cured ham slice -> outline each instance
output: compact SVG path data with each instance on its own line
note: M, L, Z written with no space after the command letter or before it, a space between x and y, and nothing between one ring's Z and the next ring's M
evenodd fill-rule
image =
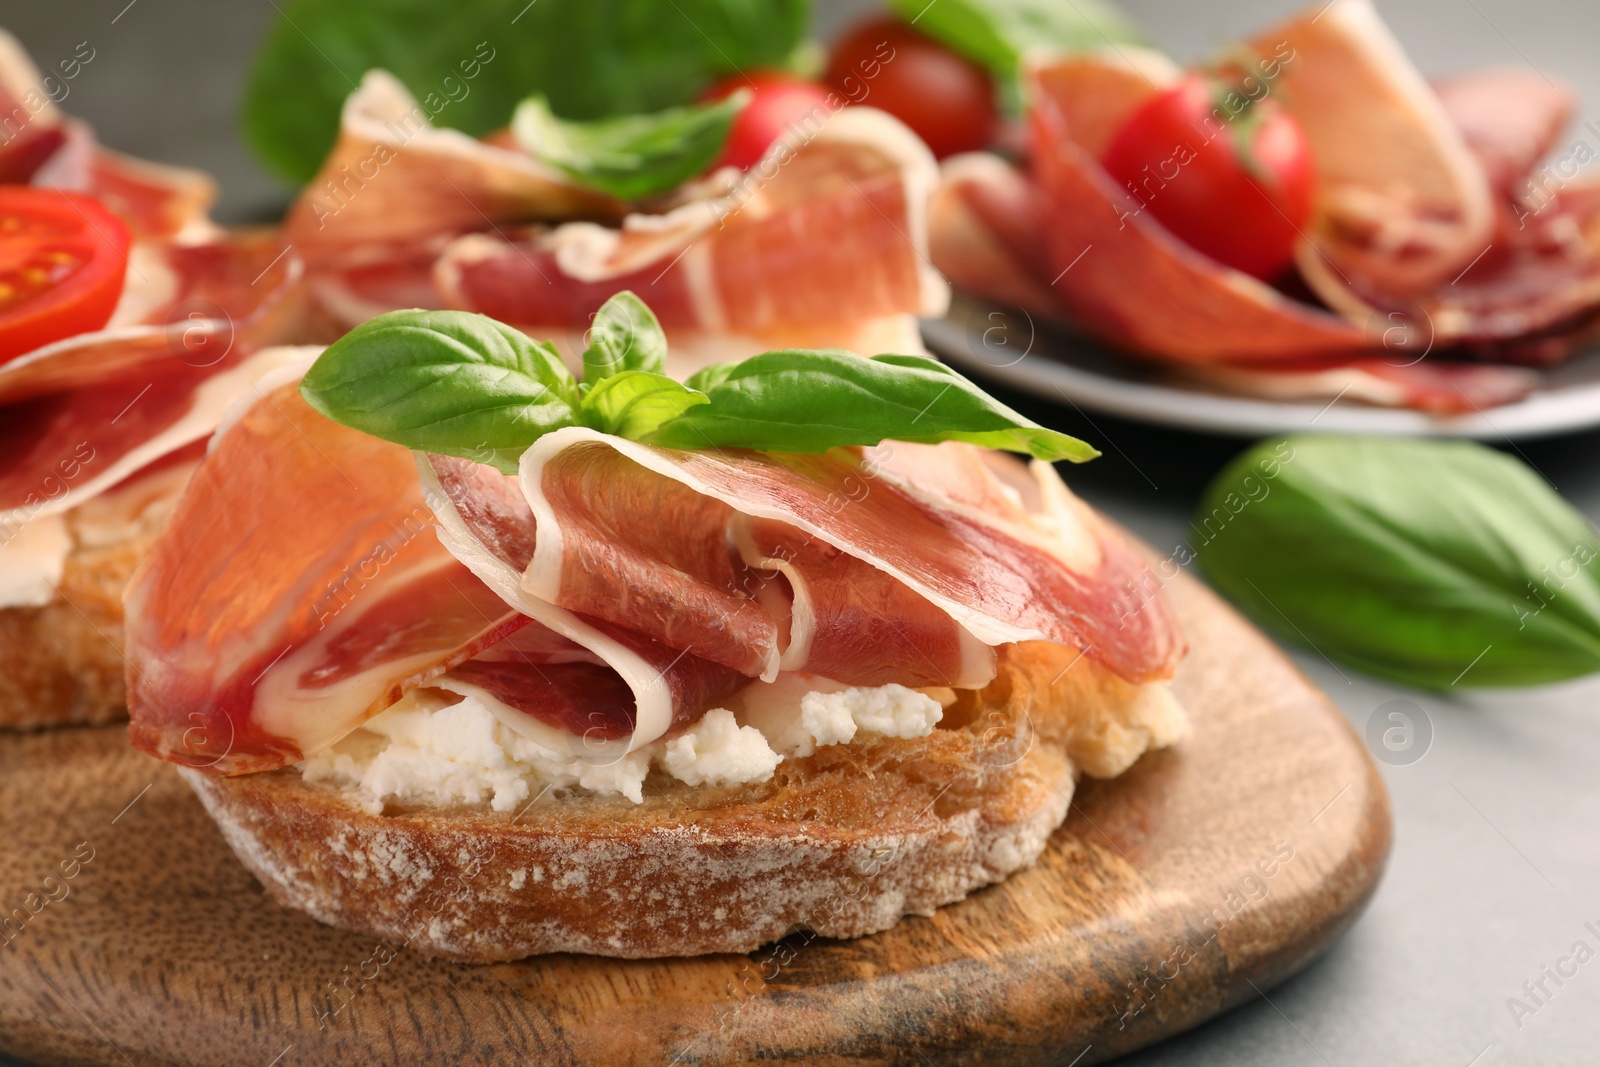
M851 108L833 115L807 141L778 147L744 179L705 182L705 191L663 215L630 214L617 228L574 222L515 241L480 235L457 240L440 260L435 277L447 303L508 321L530 325L583 323L607 296L624 287L646 293L663 326L757 335L814 331L819 323L849 323L896 313L940 313L948 300L943 284L927 267L922 206L934 185L933 161L903 126L879 111Z
M1464 415L1521 400L1541 384L1539 376L1526 368L1425 359L1407 363L1376 357L1332 363L1251 367L1210 366L1185 368L1185 374L1205 383L1239 393L1275 400L1341 399L1380 406L1404 407L1439 416Z
M942 163L940 184L929 204L930 257L954 287L1050 320L1067 317L1057 292L1047 283L1051 276L1046 231L1048 208L1038 187L1012 164L990 153L972 153L951 157Z
M1496 68L1456 74L1433 82L1433 88L1447 116L1483 169L1494 192L1508 199L1518 191L1514 188L1549 153L1577 106L1577 96L1570 87L1554 84L1537 71L1523 68Z
M1063 487L1048 464L1035 464L1032 508L971 447L893 445L814 456L669 452L574 428L546 436L525 457L519 478L467 460L411 454L315 415L292 386L302 364L259 384L259 398L235 407L126 596L133 742L147 752L221 774L277 768L324 749L418 685L488 694L519 730L555 729L581 759L615 759L683 726L761 677L789 667L849 684L919 683L979 687L995 675L994 644L1037 639L1069 642L1133 684L1169 678L1183 645L1164 603L1138 594L1148 576L1130 548Z
M523 588L522 575L531 563L536 546L536 530L532 512L515 479L486 466L451 457L429 456L419 462L425 494L441 525L440 540L486 584L497 591L505 602L586 651L613 671L633 697L632 715L599 713L600 719L585 727L600 744L624 739L623 748L638 747L697 717L716 700L732 694L749 681L741 671L703 657L694 645L671 645L638 625L649 625L650 618L633 618L602 598L588 603L594 614L571 609L556 600L533 597ZM507 700L514 707L528 709L537 705L536 700ZM703 600L692 607L703 610L707 605Z
M126 594L131 735L134 745L163 758L232 775L284 766L336 740L416 686L494 644L526 622L437 543L409 452L337 425L312 412L291 384L269 390L220 436Z
M674 337L715 334L784 339L785 343L839 343L844 328L887 316L940 313L948 292L927 263L923 206L937 176L932 158L912 134L888 115L866 108L845 108L778 145L747 175L726 169L631 213L620 203L580 188L502 140L479 141L427 124L426 114L392 77L375 71L346 102L338 147L286 219L288 234L308 264L323 307L348 325L394 307L447 306L475 310L541 333L582 332L597 306L623 288L641 291Z
M1495 227L1495 205L1487 176L1439 100L1367 0L1333 0L1256 36L1250 44L1263 55L1288 47L1293 57L1283 64L1273 89L1298 121L1310 143L1319 182L1318 217L1301 259L1321 258L1341 276L1401 298L1428 291L1451 280L1491 242Z
M780 666L854 685L896 684L979 688L995 677L996 659L993 649L972 636L955 618L870 561L856 558L781 521L742 517L734 536L741 550L755 567L783 577L791 594Z
M468 461L430 456L433 483L451 499L471 540L454 542L467 560L479 551L495 554L504 566L497 583L520 609L536 615L547 602L587 617L591 625L618 627L649 637L664 649L681 649L736 672L739 684L757 676L771 681L781 669L820 674L847 684L983 685L994 675L994 654L945 613L890 575L784 523L753 518L688 486L659 476L612 450L595 449L547 489L545 504L560 517L562 579L551 597L532 592L527 578L540 538L533 512L516 480Z
M559 603L566 595L567 556L584 538L569 536L569 516L557 506L567 498L563 485L586 480L594 469L605 468L612 485L619 479L675 482L754 521L781 523L809 543L867 563L925 601L920 613L937 610L978 641L991 645L1028 640L1048 640L1074 645L1131 682L1168 678L1183 646L1163 603L1129 603L1129 589L1137 589L1144 568L1130 550L1063 487L1048 465L1035 465L1048 511L1037 523L1007 522L956 501L942 500L883 473L875 478L864 470L860 456L839 450L822 456L681 452L655 448L572 427L545 436L523 456L521 486L535 519L535 550L519 584L525 595ZM914 613L909 601L896 600L893 609ZM639 468L630 473L618 458Z
M1370 346L1361 327L1287 297L1254 278L1216 263L1177 239L1117 186L1087 147L1078 141L1069 117L1082 104L1081 88L1091 86L1101 101L1117 91L1128 102L1144 98L1153 88L1140 68L1096 57L1075 57L1033 71L1034 98L1030 114L1035 146L1034 175L1044 195L1050 285L1073 318L1114 343L1152 355L1189 362L1263 363L1358 353Z
M1562 188L1536 212L1525 212L1521 226L1506 225L1495 244L1485 247L1480 258L1447 285L1407 301L1397 301L1384 292L1362 287L1318 270L1306 270L1307 280L1319 294L1350 317L1365 316L1370 322L1403 321L1423 344L1459 348L1468 354L1514 362L1553 363L1571 353L1572 345L1546 342L1549 334L1560 335L1600 305L1600 186Z
M191 368L173 359L163 337L159 337L115 343L121 356L143 351L149 358L149 369L96 380L95 387L67 390L0 408L0 520L14 524L63 513L167 455L210 434L229 405L254 382L277 367L304 359L306 349L270 348L228 360L224 367Z
M519 151L479 141L457 131L433 127L420 103L392 75L378 70L368 72L343 106L339 138L327 161L285 217L285 232L314 271L416 258L420 245L440 245L454 235L518 221L621 215L621 206L609 198L583 189Z
M142 270L152 291L128 317L143 321L63 340L0 366L0 519L12 526L67 511L166 455L210 434L231 402L261 376L304 352L264 346L293 327L298 262L268 236L245 235L194 246L168 246L154 251Z
M0 145L0 182L23 183L30 181L39 168L66 143L66 134L62 116L50 94L45 89L38 71L20 44L11 34L0 29L0 128L4 133L4 141Z

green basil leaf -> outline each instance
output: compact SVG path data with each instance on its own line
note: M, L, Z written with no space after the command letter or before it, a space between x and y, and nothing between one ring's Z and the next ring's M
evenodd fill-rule
M580 389L554 347L481 315L460 311L410 311L389 312L358 326L324 351L302 381L301 393L316 410L345 425L408 447L490 463L513 474L520 454L540 435L579 422Z
M810 15L808 0L544 0L529 4L499 0L362 0L284 0L249 72L242 103L243 132L260 157L283 176L298 183L311 178L336 141L341 104L367 70L380 67L396 75L414 94L433 122L478 135L504 125L516 104L534 91L545 94L558 115L580 119L635 113L691 101L715 79L739 71L784 66L804 36Z
M655 315L646 304L630 291L623 291L607 299L595 314L582 360L584 385L592 386L611 376L627 371L642 371L658 375L664 370L667 347L666 338Z
M744 90L717 102L676 107L659 112L583 121L558 119L542 95L531 96L517 107L510 127L520 146L532 156L564 172L572 181L624 200L637 200L671 190L707 169L723 150L734 119L750 99Z
M1568 679L1600 670L1600 581L1595 572L1600 543L1589 523L1521 461L1474 443L1305 436L1255 446L1228 466L1208 489L1194 524L1199 556L1213 585L1283 636L1367 672L1423 688L1532 685Z
M632 440L643 440L665 423L681 415L691 407L708 403L706 396L665 375L636 370L627 370L606 378L585 394L582 411L586 424L604 432Z
M1075 438L1041 427L1003 405L946 366L926 357L889 355L867 359L839 350L787 350L762 354L736 364L713 367L692 376L685 384L707 395L709 402L689 409L645 438L648 442L681 449L729 447L812 453L847 445L873 445L886 439L926 443L951 440L1030 454L1040 459L1085 461L1099 453Z
M1128 44L1143 45L1147 39L1132 21L1112 4L1098 0L942 0L929 4L926 0L890 0L889 6L923 32L992 71L1004 87L1015 87L1024 54L1032 49L1069 54Z

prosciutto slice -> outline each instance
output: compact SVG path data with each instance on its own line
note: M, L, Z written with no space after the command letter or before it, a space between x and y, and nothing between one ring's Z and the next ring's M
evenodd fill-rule
M749 681L741 670L711 660L694 644L673 644L661 638L669 631L658 603L654 614L634 618L625 608L632 591L616 581L576 610L557 599L543 599L526 592L521 576L530 565L538 543L533 512L515 480L486 466L450 457L428 456L418 460L424 492L440 523L440 540L508 603L552 632L587 650L596 663L609 668L633 697L632 715L605 714L582 728L602 743L627 737L623 747L637 747L698 716L716 700L731 694ZM705 599L683 607L683 619L704 621ZM537 700L507 701L519 709L537 705ZM634 577L659 587L661 582L635 570ZM609 591L623 598L622 605L606 598ZM683 545L685 553L694 553L694 546Z
M809 141L779 148L744 179L706 182L705 192L663 215L630 214L616 229L575 222L510 241L483 235L457 240L439 261L435 278L447 303L509 321L533 325L584 322L607 296L624 287L647 293L664 326L756 335L811 333L821 324L851 323L898 313L940 314L947 298L942 284L927 267L922 206L935 183L931 159L897 122L877 111L853 108L831 116Z
M638 506L652 491L676 497L671 482L701 495L709 512L728 506L747 525L732 536L754 568L783 557L774 547L802 545L790 560L799 606L809 598L816 625L808 632L802 609L790 621L789 648L810 646L810 657L832 656L831 666L853 669L854 656L830 647L825 608L841 605L850 613L874 606L910 628L942 628L944 637L923 647L925 655L941 649L946 662L933 664L941 684L970 685L992 671L992 662L972 655L971 646L1044 639L1077 646L1130 682L1169 677L1183 646L1164 603L1129 601L1144 569L1128 546L1064 488L1047 464L1034 467L1048 509L1040 519L999 516L928 491L890 468L868 469L859 454L840 450L821 456L666 451L575 427L544 436L523 458L520 483L534 516L534 553L519 582L523 593L553 603L585 596L590 591L569 581L571 556L592 545L589 516L575 515L569 504L578 491L587 495L590 512L612 508L647 528L652 522ZM825 584L859 573L853 566L831 570L834 554L862 563L903 588L890 595L867 588L845 598ZM719 618L698 623L707 632L725 623ZM863 668L871 678L884 665L867 661ZM725 635L706 632L696 638L708 643ZM897 667L916 673L919 664L901 661ZM910 463L937 462L927 451Z
M167 759L232 775L279 767L333 742L411 688L466 660L527 623L437 543L409 453L315 415L290 384L270 389L218 438L126 594L131 737L135 746Z
M1463 72L1435 81L1432 86L1446 114L1482 167L1493 191L1508 199L1519 191L1515 188L1555 146L1557 138L1569 122L1577 105L1577 96L1569 86L1555 84L1533 69L1507 67Z
M479 141L428 125L426 114L391 76L373 71L346 103L336 151L287 217L287 231L310 268L319 298L329 313L349 324L394 307L447 306L473 310L543 333L582 332L599 303L625 287L644 293L670 332L784 337L788 343L837 341L845 327L893 315L940 313L948 300L946 288L927 263L923 205L937 178L933 161L921 143L893 118L868 108L850 108L821 118L812 131L799 130L745 176L726 169L637 211L574 185L502 139Z
M162 757L230 775L282 766L327 747L418 685L488 694L515 728L565 738L582 759L616 758L684 726L759 678L794 669L849 683L982 686L995 675L994 644L1039 639L1070 643L1133 683L1169 678L1183 645L1165 603L1139 594L1148 575L1127 544L1066 491L1047 464L1035 464L1031 506L970 447L893 445L814 456L670 452L575 428L548 435L527 453L516 478L467 460L413 454L334 424L311 411L293 387L294 366L259 384L259 398L235 407L126 596L133 742Z
M261 376L304 353L271 345L295 327L298 262L269 236L228 236L200 245L151 248L137 275L131 270L120 316L132 322L63 340L0 366L0 520L12 527L70 509L170 453L210 434L231 402Z

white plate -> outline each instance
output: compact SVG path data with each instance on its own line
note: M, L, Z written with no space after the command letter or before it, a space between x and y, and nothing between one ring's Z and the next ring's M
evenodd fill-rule
M947 318L924 320L921 328L929 349L955 366L1050 400L1129 419L1241 437L1257 437L1297 431L1507 440L1545 437L1600 427L1600 347L1580 354L1544 374L1547 383L1521 401L1465 416L1437 417L1411 410L1375 407L1346 400L1277 401L1223 393L1114 354L1086 340L1038 325L1022 311L1006 310L958 296Z

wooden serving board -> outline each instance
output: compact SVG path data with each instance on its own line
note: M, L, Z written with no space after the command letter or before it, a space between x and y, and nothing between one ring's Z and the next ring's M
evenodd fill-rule
M1392 838L1387 796L1367 753L1340 713L1261 635L1193 579L1169 586L1193 648L1176 683L1195 730L1177 749L1148 756L1120 780L1082 783L1068 819L1036 867L928 918L908 918L887 933L847 943L793 938L750 955L647 961L558 956L484 967L450 964L337 931L273 904L229 852L195 799L171 769L129 749L118 726L10 737L0 742L0 910L21 909L25 924L0 935L0 1049L25 1060L94 1064L297 1065L383 1063L722 1064L772 1058L834 1064L1096 1064L1178 1032L1258 995L1305 965L1352 923L1377 884Z

